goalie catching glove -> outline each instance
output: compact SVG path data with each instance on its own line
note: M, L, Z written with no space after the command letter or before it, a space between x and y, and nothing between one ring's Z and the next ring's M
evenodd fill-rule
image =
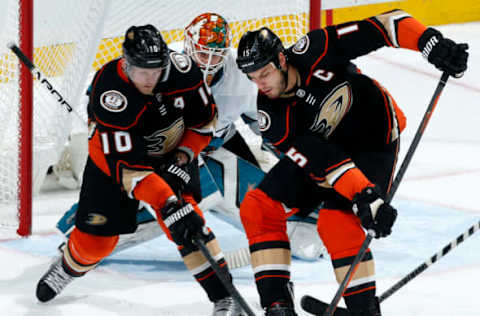
M368 230L372 229L375 233L375 238L387 237L391 233L391 229L397 217L397 211L389 204L384 202L380 195L380 191L378 186L364 188L361 192L356 194L353 199L353 211L360 219L363 227Z
M207 228L204 226L205 222L201 216L195 212L193 205L182 200L179 200L175 197L170 197L166 205L161 211L161 215L165 225L166 225L170 232L173 241L178 245L182 245L190 249L196 249L196 246L194 246L193 239L195 236L206 237L208 234Z
M438 69L448 74L457 78L460 78L467 69L468 51L467 53L468 45L464 43L458 44L448 38L444 38L440 32L432 28L428 28L421 36L418 42L418 48L426 59Z

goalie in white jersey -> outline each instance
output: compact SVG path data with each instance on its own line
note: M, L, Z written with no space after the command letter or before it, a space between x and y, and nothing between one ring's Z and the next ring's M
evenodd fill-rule
M244 121L256 135L260 135L256 118L257 114L256 104L257 94L257 87L242 74L236 66L234 52L230 47L231 41L231 32L226 19L215 13L203 13L195 18L185 29L184 51L190 56L203 71L205 79L214 97L218 112L218 119L213 139L204 151L208 154L221 146L252 164L259 166L255 156L233 123L241 117Z

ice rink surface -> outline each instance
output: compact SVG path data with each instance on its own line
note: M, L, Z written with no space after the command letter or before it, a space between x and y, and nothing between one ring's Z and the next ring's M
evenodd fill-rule
M479 192L478 188L480 148L480 26L480 22L439 27L445 36L470 45L470 67L463 78L449 80L393 202L400 213L392 235L387 238L372 241L371 248L376 259L377 277L377 293L381 294L396 282L480 220ZM212 307L206 296L187 271L173 245L163 237L119 253L105 260L98 268L69 285L56 299L47 304L39 304L35 297L36 284L58 252L56 248L62 239L53 232L53 225L77 198L78 191L55 191L39 199L35 204L34 235L27 239L0 241L0 309L2 315L16 316L137 315L210 315ZM478 232L382 303L383 316L418 315L453 316L469 316L480 315L480 305L477 292L480 281L480 233ZM385 48L354 61L363 71L378 80L388 89L407 116L407 128L402 135L401 161L425 112L441 74L423 59L419 53L391 48ZM311 262L294 260L291 269L298 303L302 295L310 294L327 301L331 300L337 288L330 262L326 260ZM231 250L248 245L242 233L207 213L207 222L214 230L224 250ZM251 266L231 271L237 288L260 316L260 311ZM298 315L307 315L298 307Z

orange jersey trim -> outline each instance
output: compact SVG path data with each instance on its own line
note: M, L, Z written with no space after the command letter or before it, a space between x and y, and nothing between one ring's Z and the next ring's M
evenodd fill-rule
M327 33L326 29L322 29L325 34L325 45L324 50L320 56L312 66L310 70L310 73L308 77L307 76L306 85L308 86L310 82L311 78L313 74L313 71L317 65L323 58L326 54L328 49L329 42L328 31Z
M191 149L194 153L195 158L207 145L208 145L212 137L208 135L203 135L199 133L189 129L187 129L184 134L180 142L177 147L187 147Z
M101 169L106 175L111 176L111 172L109 167L104 153L102 148L102 144L100 139L98 130L96 130L94 135L93 136L89 141L88 146L89 144L89 155L90 157L97 167Z
M203 84L203 80L202 80L194 86L189 88L182 89L169 92L163 93L162 91L162 94L167 96L170 95L178 93L180 93L188 91L195 89Z
M289 133L290 113L291 107L292 107L296 105L296 101L292 103L292 104L288 106L286 116L286 131L284 136L277 142L273 143L274 146L276 146L282 143L288 137Z
M117 64L117 73L120 78L124 81L130 84L130 81L128 77L123 70L123 66L125 62L125 59L123 58L119 60Z
M122 164L134 170L137 169L151 170L152 172L154 169L154 168L150 166L140 165L132 165L122 160L118 160L116 164L116 178L118 182L119 183L123 183L122 179L120 179L120 165Z
M135 187L133 191L133 194L137 200L143 201L151 205L157 212L165 206L165 203L168 198L175 195L173 191L164 179L162 179L158 174L152 173L140 181Z
M421 36L427 28L417 20L411 17L400 20L398 24L398 43L400 47L413 50L415 51L419 51L418 46L418 41Z
M151 102L148 102L137 115L133 123L125 127L123 127L107 123L99 119L97 115L95 115L95 120L99 123L107 127L108 127L121 130L127 130L139 123L138 122L143 113L146 111L148 103L149 104L151 104Z
M351 201L355 195L361 191L368 186L374 186L358 168L352 168L347 171L338 179L334 185L334 189L343 196L347 198Z

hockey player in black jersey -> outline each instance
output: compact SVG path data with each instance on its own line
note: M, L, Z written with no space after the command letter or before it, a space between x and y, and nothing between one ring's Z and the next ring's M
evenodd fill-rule
M395 10L366 19L328 27L310 32L290 48L285 50L280 40L270 29L264 28L243 35L238 46L237 66L260 88L257 103L260 128L263 138L284 154L283 158L273 167L256 189L247 193L240 207L240 214L249 242L252 264L262 306L268 315L295 315L290 289L290 254L288 237L285 231L285 219L292 214L289 209L309 210L324 202L317 221L317 230L330 254L337 281L341 282L365 238L364 228L373 230L378 238L389 236L398 212L383 200L390 188L399 146L399 136L406 123L406 119L387 90L373 79L360 73L350 60L384 46L403 48L420 51L428 61L451 76L459 77L467 68L468 46L443 37L439 31L426 27L402 10ZM375 299L375 276L372 252L368 250L342 295L351 316L379 316L380 311Z
M136 215L140 201L148 204L155 212L159 223L169 238L176 243L185 264L214 304L214 315L240 315L239 307L232 299L206 259L192 241L195 236L201 236L219 265L228 271L223 255L214 234L206 227L202 212L197 206L196 193L199 189L198 166L195 158L209 142L216 119L216 109L213 99L204 84L202 74L188 56L169 50L157 29L151 25L129 27L123 45L124 57L106 63L95 75L90 88L88 109L89 119L89 157L85 168L78 209L75 219L76 226L62 250L62 255L39 281L36 293L38 299L43 302L53 299L73 278L83 276L113 251L120 234L133 233L137 226Z

